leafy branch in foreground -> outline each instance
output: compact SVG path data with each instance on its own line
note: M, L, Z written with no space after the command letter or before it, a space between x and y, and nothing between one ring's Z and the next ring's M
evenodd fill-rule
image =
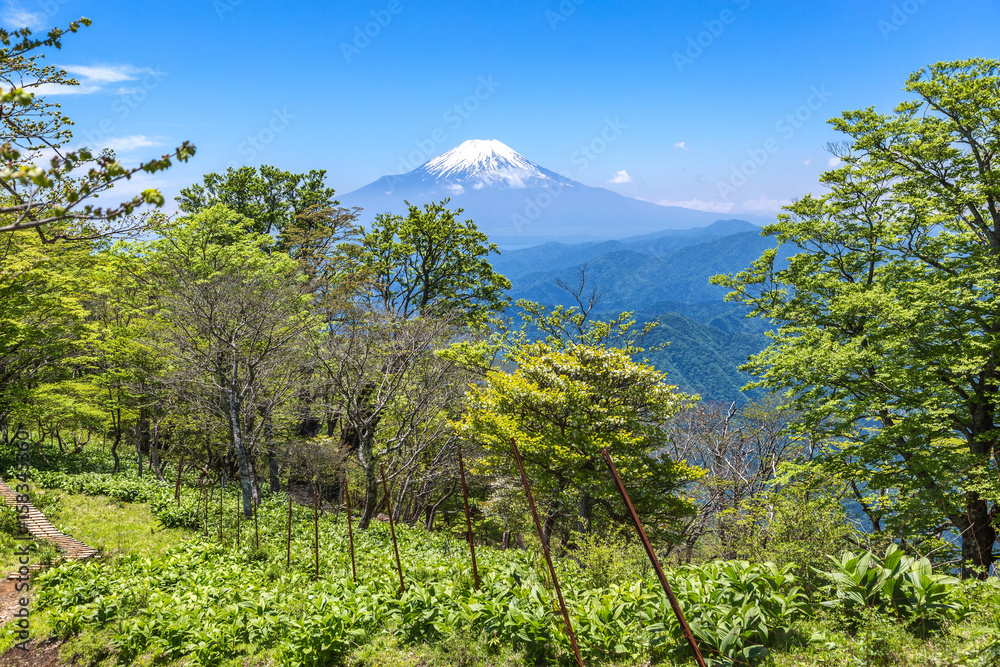
M195 147L186 141L172 152L130 168L124 167L110 151L81 147L70 150L67 146L72 137L71 122L60 110L59 104L47 102L32 90L46 87L80 85L55 65L41 65L42 47L61 48L62 36L92 23L86 17L69 24L67 29L54 29L43 39L33 37L28 28L11 32L0 29L0 188L0 233L35 229L44 241L69 238L95 238L132 229L143 218L126 218L143 205L163 206L164 197L158 190L150 188L131 198L109 207L94 206L91 201L120 182L139 174L151 174L169 168L174 160L185 163L195 152ZM58 222L74 223L46 236L45 226Z

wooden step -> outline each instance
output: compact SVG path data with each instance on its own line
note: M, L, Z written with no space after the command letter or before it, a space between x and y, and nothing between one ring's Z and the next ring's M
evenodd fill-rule
M43 514L32 505L21 503L27 506L27 511L21 520L24 526L33 537L54 543L62 553L62 559L84 560L100 556L98 551L81 542L63 534L45 518ZM16 494L4 481L0 479L0 497L4 498L10 505L16 505ZM41 569L41 564L29 564L30 571ZM16 571L7 575L7 579L14 579L20 576Z

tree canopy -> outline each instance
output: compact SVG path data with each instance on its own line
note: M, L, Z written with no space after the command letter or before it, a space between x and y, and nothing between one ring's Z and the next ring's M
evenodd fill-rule
M425 204L423 208L410 204L407 217L391 214L379 214L370 228L364 232L361 247L361 256L371 275L371 288L366 298L370 304L405 318L418 314L459 313L466 322L480 320L508 305L504 292L512 287L506 277L494 271L488 260L490 254L499 252L497 245L490 243L486 234L480 232L472 220L459 221L462 209L452 211L446 208L450 200L446 199L441 202Z
M666 421L679 410L685 398L666 382L663 374L648 366L634 362L626 351L573 343L556 348L546 343L533 343L516 350L513 355L517 368L511 372L496 370L488 372L485 385L470 388L466 414L457 427L462 437L478 444L489 452L488 467L495 473L512 475L511 438L516 441L537 492L550 503L546 530L550 533L569 496L578 498L581 528L589 530L595 504L616 522L626 519L599 453L606 447L648 522L661 525L687 511L685 504L675 493L682 484L697 476L697 471L686 464L657 455L667 442Z
M961 557L966 574L983 574L996 559L997 482L1000 465L998 418L1000 331L1000 61L977 59L933 65L911 75L905 89L916 96L885 115L871 108L846 112L830 122L849 139L836 151L843 164L821 177L829 193L801 198L762 232L798 250L786 268L778 268L775 249L767 252L744 272L712 279L732 289L729 298L741 300L779 325L771 345L747 364L762 386L788 393L799 414L798 429L828 438L827 464L854 481L856 496L877 530L887 530L901 539L914 540L952 530L961 540Z

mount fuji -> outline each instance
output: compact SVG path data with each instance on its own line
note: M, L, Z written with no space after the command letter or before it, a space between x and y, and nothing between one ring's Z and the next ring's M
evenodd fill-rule
M704 227L720 219L720 214L677 207L663 206L620 195L607 189L588 186L544 168L497 140L469 140L407 173L385 176L340 198L343 205L362 207L362 222L367 223L378 213L406 214L405 200L416 206L450 197L450 208L464 208L463 217L472 219L494 242L507 247L527 246L552 241L583 241L615 239L670 230Z

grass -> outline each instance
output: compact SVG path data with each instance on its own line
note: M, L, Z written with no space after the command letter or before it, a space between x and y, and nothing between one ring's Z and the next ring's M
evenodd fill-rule
M193 533L189 530L178 528L164 528L151 512L148 504L123 502L104 496L88 496L68 493L57 490L37 489L32 495L34 504L59 531L97 549L106 557L142 553L153 556L161 555L168 549L188 539ZM22 542L5 531L0 531L0 573L15 571L18 565L14 552ZM52 543L33 539L30 543L31 563L50 563L59 559L59 552Z
M909 632L891 618L873 618L853 636L838 629L836 620L828 616L803 624L803 630L825 636L826 646L819 642L807 647L774 653L773 667L828 667L852 665L878 667L992 667L1000 664L1000 654L996 653L996 643L1000 637L997 627L984 618L979 622L973 619L950 624L940 632L925 637Z
M48 492L55 497L58 508L55 518L49 518L60 531L98 550L106 557L123 556L135 553L156 556L164 554L168 549L185 541L193 535L193 531L181 528L164 528L151 512L148 504L124 502L104 496L88 496L55 491Z

